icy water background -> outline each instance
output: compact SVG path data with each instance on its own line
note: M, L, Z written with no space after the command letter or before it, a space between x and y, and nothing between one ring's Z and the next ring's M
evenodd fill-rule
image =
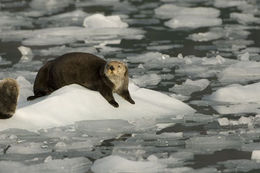
M48 60L68 52L77 51L93 53L107 59L117 59L125 61L129 67L130 78L139 86L152 89L182 100L196 110L196 114L189 116L180 115L171 119L147 120L139 124L135 124L122 120L81 121L69 126L41 130L37 132L31 132L19 129L11 129L0 132L0 172L110 172L210 172L260 172L260 109L260 38L260 1L256 0L107 0L30 0L0 0L0 78L9 77L28 80L32 84L38 69Z

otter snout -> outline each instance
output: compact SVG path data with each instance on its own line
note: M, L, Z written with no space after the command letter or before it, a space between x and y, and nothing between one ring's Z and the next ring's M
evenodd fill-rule
M112 72L115 68L114 68L112 64L109 68Z

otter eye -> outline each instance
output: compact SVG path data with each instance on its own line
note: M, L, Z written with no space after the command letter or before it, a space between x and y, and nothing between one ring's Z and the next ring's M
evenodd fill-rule
M118 65L118 69L119 68L122 66Z

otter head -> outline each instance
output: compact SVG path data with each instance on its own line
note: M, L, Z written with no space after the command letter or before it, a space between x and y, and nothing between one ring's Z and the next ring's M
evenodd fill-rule
M105 74L108 78L114 85L113 91L115 92L117 91L125 85L128 80L128 72L127 67L123 62L117 61L109 61L111 62L107 62L106 67L105 65L104 72ZM127 84L128 86L128 83Z

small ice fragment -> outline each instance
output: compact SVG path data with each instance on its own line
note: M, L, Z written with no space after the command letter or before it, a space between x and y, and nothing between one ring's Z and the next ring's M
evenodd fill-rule
M249 52L245 52L245 53L239 56L239 59L242 61L249 61L250 56Z
M32 60L33 54L31 48L23 46L19 46L21 47L18 47L18 50L21 52L22 56L20 61L21 63L26 62L30 62Z
M132 80L133 80L134 83L140 87L145 87L149 85L158 85L160 82L162 80L160 75L154 74L144 74L146 75L138 76L134 76Z
M260 160L260 150L255 150L251 152L253 153L252 154L251 159L254 160Z
M176 85L173 87L169 89L169 90L185 96L188 96L195 92L200 91L204 91L202 90L206 89L210 82L206 79L202 79L193 81L189 79L188 79L181 85Z
M98 28L127 28L128 26L128 24L121 21L120 17L118 16L105 16L101 14L95 14L90 16L89 16L84 19L83 25L84 27L89 29Z
M229 120L226 118L220 118L219 117L218 122L220 125L221 126L228 126L229 124Z

